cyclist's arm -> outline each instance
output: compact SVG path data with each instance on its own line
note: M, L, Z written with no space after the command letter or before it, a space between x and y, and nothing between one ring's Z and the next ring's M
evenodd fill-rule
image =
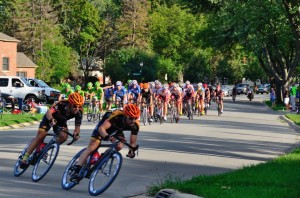
M101 124L98 130L99 133L102 138L103 139L108 136L107 129L109 129L111 127L111 123L107 120L105 120L102 125Z

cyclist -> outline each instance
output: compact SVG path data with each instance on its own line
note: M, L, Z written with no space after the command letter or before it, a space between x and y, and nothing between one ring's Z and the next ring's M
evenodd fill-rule
M51 127L55 128L55 127L59 126L68 129L67 124L67 120L75 118L75 123L74 136L76 141L79 138L80 128L82 121L83 109L82 107L84 102L84 98L80 94L76 93L69 94L68 100L62 100L56 103L49 108L46 113L43 117L40 123L38 131L36 136L31 143L28 148L28 149L23 158L20 167L25 168L29 166L28 159L32 152L37 148L40 143L42 143L47 134ZM67 140L68 136L66 133L60 133L57 142L60 144L64 143Z
M84 97L85 95L85 94L80 85L76 85L75 88L75 92L79 93L80 95Z
M122 82L121 81L117 81L116 84L116 86L114 90L113 101L115 101L117 108L119 104L120 101L123 105L123 109L127 101L126 94L127 91L126 91L125 87L122 86Z
M210 90L207 85L208 84L204 84L204 91L205 103L207 103L207 107L209 107L210 99L211 101L210 94L211 96Z
M68 83L63 83L62 85L62 89L60 95L58 99L59 101L63 99L67 99L70 94L74 92L72 89L70 84Z
M100 86L100 82L98 81L96 81L94 85L95 85L95 89L94 91L96 99L96 102L99 102L99 111L102 112L103 108L102 110L103 100L103 95L104 95L102 87Z
M235 85L232 90L232 97L234 103L236 98L237 92L237 86Z
M204 88L202 87L202 83L198 83L198 87L196 93L196 101L197 105L196 106L198 107L198 111L199 111L201 115L204 115L204 97L205 99Z
M114 89L114 85L109 86L111 85L107 86L108 87L104 89L105 91L104 95L106 103L106 110L107 110L111 109L113 101Z
M73 182L79 183L82 178L79 174L80 170L88 157L94 150L98 148L102 141L102 140L106 141L111 140L113 143L114 139L109 139L109 134L114 133L112 132L118 131L118 136L125 139L124 131L131 131L130 140L130 144L133 148L137 146L137 135L139 131L139 123L138 119L140 115L140 111L136 105L132 104L129 104L124 107L124 110L116 110L112 112L108 112L104 115L102 120L98 123L92 133L89 145L80 156L77 163L74 168L76 168L70 179ZM135 150L129 149L127 157L131 158L135 158ZM119 152L123 147L123 143L119 143L117 149Z
M131 103L135 103L139 97L141 90L141 89L136 80L133 80L132 82L132 86L129 86L127 92L128 90L128 101Z
M169 89L167 88L169 88L168 84L164 84L162 88L157 90L156 97L155 95L155 100L159 101L163 101L164 107L162 110L163 112L162 114L164 122L165 121L167 121L167 115L166 117L167 113L168 107L170 96L171 95Z
M191 104L193 105L195 96L194 96L195 94L193 85L190 84L190 81L187 80L185 83L185 86L183 90L183 94L182 99L183 97L183 103L187 104L188 101L191 100ZM188 117L190 117L189 113L187 116Z
M95 90L93 86L93 83L92 82L88 82L87 85L86 91L85 92L86 100L90 101L91 102L93 98L93 96L96 94L94 92Z
M182 111L182 96L181 89L177 83L173 83L172 88L170 90L171 94L171 98L174 98L176 102L176 104L175 102L177 108L178 116L180 116ZM179 119L179 118L180 117L176 118Z
M149 105L150 113L150 117L149 121L152 122L153 122L153 104L152 91L149 87L149 84L148 83L144 83L142 87L141 93L138 100L139 102L140 103L144 101L145 103Z
M223 110L224 106L223 101L224 93L222 92L220 84L217 84L216 89L214 92L214 97L217 99L215 100L220 102L221 109L221 113L223 113Z

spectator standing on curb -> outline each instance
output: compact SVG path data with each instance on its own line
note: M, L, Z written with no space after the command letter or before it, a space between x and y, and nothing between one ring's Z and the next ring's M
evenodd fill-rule
M290 103L289 92L288 88L285 88L284 93L284 103L286 107L287 112L290 108L290 104L289 101Z
M296 92L297 88L296 87L294 82L291 88L290 95L290 102L292 106L292 111L296 111L296 104L295 100L296 96Z
M275 100L276 98L274 88L271 88L270 95L270 100L272 105L271 106L271 107L275 107L276 105L275 104Z

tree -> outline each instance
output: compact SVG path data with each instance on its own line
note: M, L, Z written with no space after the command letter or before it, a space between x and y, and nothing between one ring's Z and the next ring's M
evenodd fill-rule
M38 54L37 64L41 66L37 68L37 72L36 74L37 78L45 80L47 82L55 82L55 83L59 82L69 76L70 73L75 73L77 67L78 69L78 60L73 58L76 56L72 49L63 45L63 43L54 43L54 42L50 40L46 40L44 43L43 48L45 50L38 51L37 56Z
M118 20L116 25L120 40L119 45L123 47L124 46L134 47L142 49L148 49L149 47L148 13L149 7L147 0L122 0L122 15Z
M79 54L80 67L83 71L86 81L91 71L94 71L95 63L99 61L99 57L96 56L96 51L98 44L98 39L102 33L100 28L101 26L101 22L98 11L91 3L84 0L73 0L75 1L66 2L62 3L60 9L61 10L59 18L62 27L62 31L69 46L70 46Z
M188 64L190 60L197 48L199 44L195 39L196 34L199 29L199 24L196 17L195 17L186 10L182 9L176 5L171 6L170 8L164 5L159 6L153 10L150 16L151 21L150 26L152 47L156 54L160 56L165 59L170 59L174 62L174 66L173 71L177 71L180 75L179 76L183 75L184 67Z
M123 48L114 52L108 56L105 66L105 71L111 78L114 83L119 80L125 82L129 79L135 79L139 81L147 82L152 81L158 77L157 62L157 57L150 51L142 51L138 48ZM142 61L143 63L143 67L139 66Z
M237 44L241 44L249 53L254 53L260 65L264 70L268 76L274 78L278 102L282 102L282 91L290 84L293 79L296 67L299 66L300 56L300 13L299 9L300 2L298 1L279 0L275 1L262 1L258 0L248 1L240 1L233 0L229 1L219 1L220 9L211 19L209 25L210 30L213 30L214 34L211 40L215 47L223 49L233 48Z

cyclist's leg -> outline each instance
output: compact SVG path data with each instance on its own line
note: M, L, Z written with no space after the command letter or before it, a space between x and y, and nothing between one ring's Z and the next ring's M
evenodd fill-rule
M60 131L59 134L57 141L58 144L63 144L68 138L68 134L62 131ZM62 126L67 130L68 130L67 125L65 122L65 126Z
M166 122L167 118L167 115L166 117L168 110L168 99L166 98L163 104L164 104L163 108L164 106L163 111L163 117Z
M204 115L204 99L203 98L199 101L200 103L201 114Z
M51 127L50 128L49 122L46 116L44 116L39 126L39 128L36 136L31 143L28 148L24 156L20 168L28 166L28 159L29 157L32 153L45 138L47 134Z

